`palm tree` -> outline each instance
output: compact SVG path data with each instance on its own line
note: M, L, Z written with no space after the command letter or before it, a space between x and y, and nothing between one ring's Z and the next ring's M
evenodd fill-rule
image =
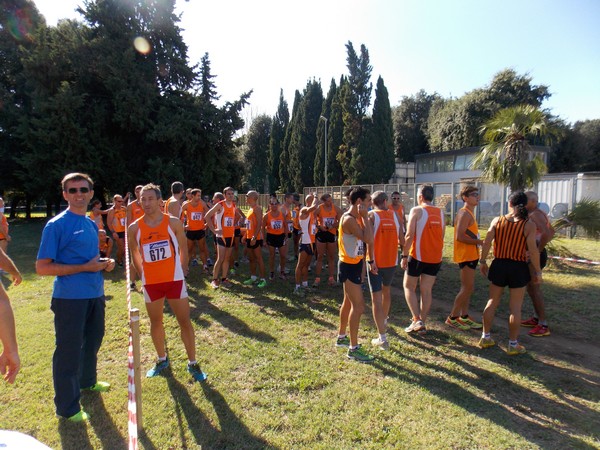
M479 154L475 157L471 165L472 169L481 169L481 180L509 186L512 191L522 190L535 184L547 172L547 168L539 155L532 158L530 152L530 142L549 144L551 139L558 134L557 128L553 126L547 114L531 105L522 105L499 110L480 130L486 143Z

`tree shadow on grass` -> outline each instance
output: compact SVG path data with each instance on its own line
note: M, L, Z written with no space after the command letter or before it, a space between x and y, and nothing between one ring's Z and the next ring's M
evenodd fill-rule
M105 406L101 394L82 391L81 403L85 411L90 414L90 423L96 435L102 444L102 448L127 448L127 438L121 435Z
M436 335L422 339L410 339L407 343L417 348L416 354L433 353L436 358L452 364L451 366L429 362L406 353L395 352L402 358L415 364L432 373L432 375L412 371L382 357L373 364L386 375L398 378L410 383L417 384L440 398L453 403L478 416L483 417L510 431L515 432L543 448L593 448L595 447L570 434L594 435L594 424L600 423L600 416L598 412L582 405L575 405L571 402L556 401L544 396L533 389L519 385L494 372L477 366L466 359L453 357L439 345L449 340L440 332ZM483 351L467 345L456 345L453 350L479 357L483 357L513 373L517 367L531 366L526 372L522 372L523 377L545 368L534 367L537 363L526 355L514 359L494 348ZM468 384L485 393L487 399L477 395L462 387L462 383ZM551 378L557 375L553 370L542 376Z
M212 404L219 419L220 429L216 428L210 421L204 412L198 408L188 393L188 389L184 386L174 377L167 377L167 381L171 394L177 405L175 413L177 420L181 442L181 448L192 448L192 443L186 442L185 434L188 429L194 436L194 443L204 448L217 449L225 448L230 449L257 449L274 448L262 439L252 434L245 424L241 421L229 407L226 401L220 393L210 386L209 382L198 383L194 385L199 393L201 388L206 397Z

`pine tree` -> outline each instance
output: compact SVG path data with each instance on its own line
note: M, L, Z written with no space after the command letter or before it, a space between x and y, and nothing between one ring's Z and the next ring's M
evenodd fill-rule
M337 90L336 84L334 79L331 79L330 88L327 96L323 103L320 119L318 123L317 132L316 151L314 163L314 173L313 177L315 186L321 186L325 184L324 173L324 161L326 156L328 157L331 150L327 144L327 155L325 155L325 140L326 130L329 131L329 121L331 114L331 106ZM329 186L329 177L327 177L327 183ZM328 120L321 119L323 118Z
M288 105L283 96L283 91L281 88L278 108L272 122L270 137L268 159L268 164L270 176L269 179L269 184L271 191L274 191L281 185L279 176L281 160L281 154L283 150L285 137L289 122L289 114Z

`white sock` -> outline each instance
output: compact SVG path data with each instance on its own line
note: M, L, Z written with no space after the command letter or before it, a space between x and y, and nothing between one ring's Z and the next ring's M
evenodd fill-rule
M167 355L165 354L166 355L162 357L158 357L158 361L160 362L168 360L167 359Z
M252 281L256 281L257 277L256 275L251 275L251 279Z
M303 281L302 284L303 287L308 287L308 281Z
M198 362L195 360L191 361L188 361L188 366L190 366L195 364Z
M387 341L387 337L386 333L382 333L384 334L379 334L379 337L380 341L384 342Z

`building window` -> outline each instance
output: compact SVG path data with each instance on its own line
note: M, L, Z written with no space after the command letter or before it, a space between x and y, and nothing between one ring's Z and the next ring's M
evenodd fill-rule
M417 168L418 173L429 173L434 172L434 158L429 157L427 158L423 158L418 161Z
M439 157L435 158L435 172L449 172L453 170L453 165L454 159L451 155L450 157Z

